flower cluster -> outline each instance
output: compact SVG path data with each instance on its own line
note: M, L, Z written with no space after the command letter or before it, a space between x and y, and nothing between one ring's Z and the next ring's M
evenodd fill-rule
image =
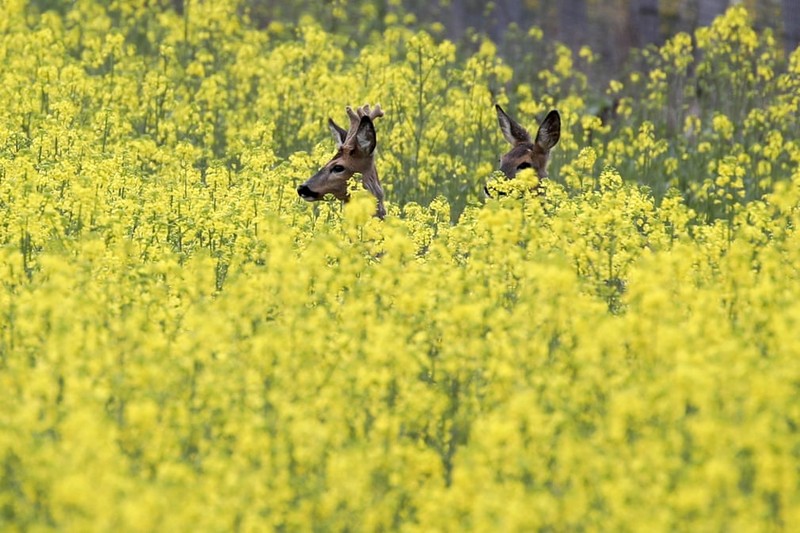
M611 84L608 91L619 98L616 123L593 113L577 65L593 57L555 45L535 79L552 92L541 96L485 42L466 58L454 45L394 23L364 49L350 50L347 38L305 21L294 34L276 24L260 32L236 15L236 1L194 2L181 14L140 3L85 1L45 14L22 2L9 2L0 29L0 449L0 524L19 530L411 530L770 530L800 522L800 404L796 401L800 359L800 170L796 136L800 56L795 51L784 71L773 56L741 79L722 69L718 83L742 83L742 105L758 96L761 107L736 116L720 102L694 116L682 107L671 132L654 108L677 95L671 69L688 78L687 39L679 36L650 59L663 69ZM375 219L373 196L356 188L349 203L303 203L294 190L331 152L324 120L362 102L380 102L388 114L377 123L381 178L387 189L389 216ZM539 184L530 171L495 187L506 194L483 202L477 199L502 144L490 100L493 90L503 102L517 101L523 124L557 104L565 123L548 179ZM743 9L735 8L697 36L704 84L714 80L704 62L751 66L752 56L775 48L749 28ZM633 98L632 90L651 91L653 98ZM335 1L336 18L348 7Z

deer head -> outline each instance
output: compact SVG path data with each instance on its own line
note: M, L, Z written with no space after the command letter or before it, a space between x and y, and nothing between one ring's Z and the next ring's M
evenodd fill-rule
M540 180L547 177L547 167L550 151L558 142L560 137L561 122L559 113L555 110L550 111L540 125L535 140L532 141L528 131L507 115L500 106L496 105L499 126L504 137L512 146L511 150L501 157L500 168L507 178L512 180L519 171L529 168L534 169Z
M296 189L300 197L307 201L317 201L329 194L346 203L349 199L348 180L356 173L361 173L363 186L377 198L376 216L383 218L386 212L383 204L384 194L379 181L374 161L374 154L377 142L373 120L384 115L379 105L371 109L368 104L354 110L349 107L345 108L351 123L346 131L329 118L328 124L336 143L337 151L333 158L314 175Z

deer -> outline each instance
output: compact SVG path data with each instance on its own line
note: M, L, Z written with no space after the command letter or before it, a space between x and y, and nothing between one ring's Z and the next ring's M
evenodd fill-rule
M333 158L297 188L298 196L309 202L319 201L328 194L345 203L349 200L348 181L355 173L360 173L363 187L373 194L377 201L376 216L381 219L385 218L384 193L379 180L374 159L375 150L377 145L375 128L373 122L376 118L385 116L378 103L372 108L367 104L354 110L348 106L346 110L350 123L349 129L345 130L329 118L328 125L336 144L337 151Z
M535 139L532 141L529 132L506 113L501 106L495 104L500 129L504 137L513 147L500 158L500 169L505 175L507 179L513 179L517 173L525 169L532 168L537 174L540 181L548 177L547 166L551 149L557 144L560 138L561 122L559 112L554 109L549 112L539 126ZM491 196L488 187L483 187L487 196Z

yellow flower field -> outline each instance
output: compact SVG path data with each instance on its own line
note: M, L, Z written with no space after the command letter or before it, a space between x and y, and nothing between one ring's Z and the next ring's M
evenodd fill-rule
M0 28L0 529L4 531L766 531L793 530L800 521L800 148L800 51L784 58L769 33L753 31L744 8L733 8L711 26L643 53L649 70L631 72L602 91L616 105L612 119L601 120L580 63L590 60L531 31L526 37L545 51L536 70L505 64L488 40L467 53L430 32L409 30L396 20L361 47L306 20L297 28L254 29L231 1L193 3L184 15L134 2L81 1L45 14L20 0L5 0ZM343 122L345 106L380 102L387 115L377 120L378 170L387 195L387 219L374 218L375 198L355 185L352 202L305 203L294 190L334 153L326 117ZM530 195L530 171L505 185L509 194L498 200L479 196L505 146L493 112L497 100L528 126L557 106L564 122L543 196ZM686 52L694 45L704 52L689 69Z

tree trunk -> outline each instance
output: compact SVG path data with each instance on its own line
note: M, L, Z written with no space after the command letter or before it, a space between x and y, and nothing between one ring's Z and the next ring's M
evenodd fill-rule
M449 39L457 42L465 32L466 28L466 9L464 5L464 0L451 0L451 6L450 15L447 26Z
M476 5L475 0L452 0L450 4L450 17L448 27L448 34L452 40L459 40L469 28L479 31L488 31L485 19L482 15L482 5Z
M787 53L793 52L800 43L800 6L796 5L796 0L782 0L782 16L784 23L784 43Z
M659 5L658 0L632 0L631 4L631 30L634 37L633 40L636 46L643 47L649 44L661 44Z
M558 4L558 15L559 23L558 34L561 41L567 44L575 51L583 44L590 44L592 41L590 34L588 22L586 0L561 0Z
M725 11L729 5L729 0L698 0L698 26L710 26L714 19ZM793 0L788 0L787 3L792 1Z
M523 19L523 8L521 0L498 0L494 2L493 19L493 24L489 25L488 32L490 37L496 44L501 45L504 41L505 34L509 24L516 23L520 26L524 26L525 22Z

